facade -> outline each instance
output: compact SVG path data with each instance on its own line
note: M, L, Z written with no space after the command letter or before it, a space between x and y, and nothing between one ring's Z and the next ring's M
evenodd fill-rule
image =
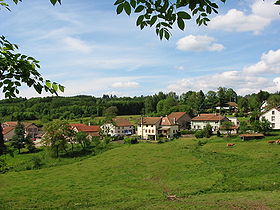
M168 117L143 117L138 124L137 129L137 135L139 136L143 139L150 139L157 140L157 138L163 136L168 138L172 138L177 135L177 134L179 130L179 126L173 118L173 120Z
M194 130L200 130L206 127L207 124L209 124L212 126L213 130L214 131L218 131L220 128L221 124L225 121L229 121L230 120L226 117L219 114L199 114L198 116L193 118L191 122L191 129Z
M260 116L260 120L265 119L266 119L270 122L272 130L273 129L280 129L280 106L273 108L265 112Z
M179 129L186 129L190 127L191 121L191 117L185 112L173 112L167 116L169 119L174 121L179 125Z
M93 126L82 124L69 124L74 131L77 132L84 132L88 134L88 136L92 137L99 136L100 126Z
M107 134L105 135L116 136L123 136L130 135L134 134L134 128L133 124L128 121L127 119L123 118L113 118L111 123L106 123L104 124L100 127L103 133Z

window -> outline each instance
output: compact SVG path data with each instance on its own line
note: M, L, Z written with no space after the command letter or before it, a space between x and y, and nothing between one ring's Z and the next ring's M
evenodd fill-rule
M153 125L150 126L153 127Z
M149 132L150 134L150 130L149 128Z
M271 121L275 121L275 116L271 116Z
M275 113L274 109L272 112L272 115L276 114Z
M148 127L148 125L145 126Z
M154 133L154 130L152 130L152 133Z
M271 126L273 128L275 128L275 123L272 123Z

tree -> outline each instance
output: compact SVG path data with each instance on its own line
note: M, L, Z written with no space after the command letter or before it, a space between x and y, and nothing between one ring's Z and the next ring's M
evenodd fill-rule
M28 150L28 151L32 153L33 152L36 150L35 143L34 143L32 138L30 137L32 136L27 135L25 139L25 146Z
M85 150L90 144L90 140L88 136L85 132L77 132L75 135L74 140L80 144L81 144L83 150Z
M228 131L227 132L227 135L230 136L231 136L231 131L234 129L232 127L234 126L233 122L229 121L224 121L221 125L221 129L224 130Z
M16 94L19 94L19 88L23 83L30 87L32 87L39 93L41 93L43 89L47 92L49 92L57 94L57 90L64 91L64 87L56 83L53 83L48 80L45 81L41 75L37 70L40 66L38 61L32 57L22 54L17 53L14 51L18 50L18 46L9 42L4 36L0 36L0 87L6 98L16 97Z
M63 151L67 152L66 147L66 146L68 142L73 136L72 137L73 132L70 128L70 127L66 121L55 120L55 121L48 123L45 127L45 132L46 132L44 136L43 141L44 142L46 146L50 147L51 151L52 151L55 153L56 157L59 157L59 152Z
M15 135L12 138L12 146L17 149L18 149L18 153L20 154L20 151L23 147L24 149L25 143L25 132L24 125L22 123L18 122L14 130Z
M108 118L112 118L116 116L117 116L118 112L118 108L115 106L111 106L109 107L105 110L103 115Z
M206 138L210 138L213 133L212 126L208 123L203 130L204 130L204 135Z
M4 141L3 130L1 122L0 124L0 156L4 154L5 149L5 145Z
M266 119L261 119L263 120L258 120L253 122L252 125L253 130L256 132L262 133L265 134L269 133L271 130L270 122Z

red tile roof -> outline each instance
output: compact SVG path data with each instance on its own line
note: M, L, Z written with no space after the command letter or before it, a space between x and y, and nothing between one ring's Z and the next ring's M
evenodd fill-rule
M3 125L5 126L12 127L16 127L16 126L18 122L12 121L8 121L10 122L4 122ZM21 122L24 126L25 128L31 126L29 125L33 125L33 123L27 122Z
M198 116L193 118L192 121L218 121L227 119L227 118L219 114L199 114Z
M140 118L139 124L143 123L145 125L154 125L160 121L161 119L161 117L143 117L142 119L142 123Z
M133 124L129 122L130 121L124 118L114 118L112 119L116 126L119 127L126 127L133 126Z
M170 119L174 119L174 117L177 121L178 120L186 114L187 116L189 115L185 113L187 112L172 112L172 113L168 115L169 120Z
M72 128L76 128L78 131L79 132L83 131L84 132L99 132L100 128L100 126L90 126L83 124L69 124Z
M10 131L14 130L14 127L7 127L3 128L3 132L2 130L3 135L5 135L9 133Z

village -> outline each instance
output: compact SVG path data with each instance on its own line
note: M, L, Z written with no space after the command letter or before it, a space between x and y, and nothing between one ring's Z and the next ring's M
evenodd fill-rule
M155 117L141 116L136 123L132 123L126 118L121 116L112 118L102 125L88 125L81 123L69 123L69 128L76 133L81 132L85 133L89 139L94 137L107 136L112 137L112 140L117 139L122 139L126 137L135 137L140 140L149 140L156 141L162 138L169 139L177 138L181 136L186 137L185 133L194 135L196 131L201 131L210 125L211 134L219 135L223 134L238 135L243 139L251 139L263 137L265 133L258 133L251 130L246 130L240 133L240 122L237 117L227 117L218 113L202 113L192 118L185 112L173 112L168 115L163 117ZM262 113L259 117L260 122L266 121L269 125L267 129L276 130L280 130L280 107L274 107L267 110L267 102L265 101L260 108ZM33 123L29 122L22 122L24 129L24 135L30 137L33 141L37 148L44 145L43 141L45 133L44 128L40 127ZM4 141L11 142L15 134L15 129L18 122L4 122L2 124ZM221 109L227 109L233 112L238 111L238 105L235 103L230 103L230 105L226 107L217 107L217 112Z

